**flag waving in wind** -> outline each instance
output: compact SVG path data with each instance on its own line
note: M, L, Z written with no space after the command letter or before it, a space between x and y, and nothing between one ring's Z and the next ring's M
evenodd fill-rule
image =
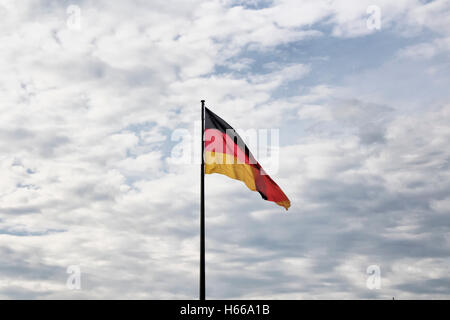
M204 134L205 144L205 151L204 155L205 159L205 174L219 173L238 180L243 181L250 190L259 192L263 199L274 202L288 210L290 206L290 201L279 187L264 171L258 162L254 158L245 144L233 128L227 123L207 108L205 108L205 130Z

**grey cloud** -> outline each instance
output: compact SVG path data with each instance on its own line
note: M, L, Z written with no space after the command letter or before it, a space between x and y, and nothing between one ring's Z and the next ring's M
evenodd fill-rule
M85 29L75 33L64 27L65 6L52 1L17 2L17 14L11 14L0 34L7 37L2 57L0 153L0 255L4 258L0 270L2 298L73 299L122 298L126 299L197 298L198 256L199 165L173 166L167 159L173 144L160 136L191 124L199 118L198 100L204 97L228 121L238 128L277 126L292 139L282 141L279 173L273 176L293 202L289 213L246 189L242 183L217 175L207 176L207 293L209 298L356 298L383 299L395 297L441 298L450 296L448 283L449 229L448 209L449 174L448 127L450 112L447 104L434 101L413 111L407 108L421 92L409 96L395 90L417 87L405 78L401 84L380 83L379 72L395 73L404 69L393 60L376 70L371 69L339 83L311 84L298 76L316 67L314 59L282 61L283 51L314 32L309 26L319 23L338 25L343 35L355 36L354 17L344 8L323 9L317 1L306 13L297 1L278 2L264 9L226 6L222 2L173 5L166 1L113 3L109 1L80 1ZM265 61L283 71L261 75L250 67L245 75L213 72L228 62L264 65ZM83 289L77 292L66 290L67 266L81 265ZM381 265L383 289L371 291L366 286L366 268L373 264ZM385 1L393 19L402 22L410 8ZM309 105L309 119L295 114ZM413 74L426 69L423 64L410 67ZM156 139L143 139L141 134L149 129ZM439 76L440 86L449 86L445 77ZM320 41L329 41L325 30ZM239 61L243 53L251 60ZM426 82L418 76L414 83ZM283 83L293 84L285 90Z
M397 286L396 289L409 292L416 294L421 294L432 295L436 294L441 295L447 295L450 289L450 278L440 278L436 279L431 279L419 281L413 281L412 283L408 283L402 284Z
M18 215L25 214L30 214L39 213L41 212L41 208L37 206L19 206L15 207L0 207L0 213L9 214L13 214L15 215L20 214Z

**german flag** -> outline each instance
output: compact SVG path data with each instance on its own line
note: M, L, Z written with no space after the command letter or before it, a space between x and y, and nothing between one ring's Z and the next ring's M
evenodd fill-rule
M283 207L287 210L290 206L290 201L279 187L264 171L260 164L256 161L243 141L233 128L226 122L207 108L205 108L205 130L204 134L205 144L205 174L217 173L222 174L237 180L243 181L250 190L259 192L264 200L272 201Z

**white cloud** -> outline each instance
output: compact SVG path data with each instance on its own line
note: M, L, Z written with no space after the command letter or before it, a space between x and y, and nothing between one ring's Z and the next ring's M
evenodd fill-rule
M434 110L421 109L415 114L394 113L387 95L382 103L340 83L313 83L317 65L299 55L290 60L289 45L311 39L350 38L371 34L366 25L368 0L350 4L346 1L276 1L262 9L230 5L230 1L201 1L172 3L165 1L85 1L80 3L83 24L79 32L66 28L67 10L62 3L34 0L26 1L3 1L0 7L0 177L0 252L5 262L0 268L0 298L193 298L197 295L199 165L174 165L168 158L171 146L170 131L198 121L201 97L235 128L279 127L282 135L280 172L274 178L291 198L293 205L287 216L239 183L218 175L207 176L208 248L208 293L215 298L336 298L387 297L391 292L375 294L364 289L365 266L376 259L386 271L386 284L405 297L425 297L419 288L406 285L411 281L445 280L443 257L448 250L448 237L442 236L443 246L434 249L428 246L449 230L444 220L448 201L448 108L433 102ZM429 29L443 35L438 39L403 49L404 55L434 57L448 49L444 0L429 3L406 1L380 1L384 26L403 36ZM75 292L65 288L67 266L80 264L83 290ZM412 261L418 269L413 275L401 277L403 266ZM449 296L447 291L433 291L433 282L428 282L427 290L438 297ZM419 27L408 33L398 25L410 26L420 21Z
M439 38L429 42L421 43L416 45L410 46L403 49L399 52L400 57L414 58L418 59L423 58L428 59L433 57L439 54L448 54L450 50L450 38Z

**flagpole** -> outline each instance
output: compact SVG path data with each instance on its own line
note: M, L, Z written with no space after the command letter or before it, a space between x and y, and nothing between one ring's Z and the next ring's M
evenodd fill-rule
M205 214L204 191L204 150L205 146L204 143L205 121L205 100L201 100L201 108L202 128L201 141L202 145L201 152L201 188L200 192L201 196L200 213L200 300L203 301L205 300Z

